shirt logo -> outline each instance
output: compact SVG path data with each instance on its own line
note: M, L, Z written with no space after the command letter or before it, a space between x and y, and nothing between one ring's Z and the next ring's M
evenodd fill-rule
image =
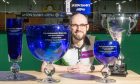
M89 51L85 51L81 52L81 57L79 58L86 58L93 57L93 50L87 50Z

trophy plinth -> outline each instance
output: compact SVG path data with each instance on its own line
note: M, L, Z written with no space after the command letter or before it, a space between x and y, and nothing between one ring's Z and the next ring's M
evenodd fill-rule
M111 75L119 76L123 76L124 77L128 74L127 71L127 65L124 63L123 63L120 65L117 64L111 65L109 67L111 71Z
M128 73L127 73L127 64L126 63L124 63L124 56L121 54L119 57L116 61L114 65L111 65L109 67L111 71L111 75L115 75L115 76L122 76L122 77L125 77ZM123 58L120 58L120 57L123 57Z

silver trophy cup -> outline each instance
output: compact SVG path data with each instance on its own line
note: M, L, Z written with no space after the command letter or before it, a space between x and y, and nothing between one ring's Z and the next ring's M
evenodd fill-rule
M130 36L132 28L133 29L134 29L137 23L137 16L139 15L135 14L127 14L119 13L115 13L113 14L102 14L102 18L101 23L104 29L105 28L106 28L111 36L113 40L118 41L120 45L121 48L122 41L128 36ZM124 54L123 56L122 51L119 55L118 60L114 63L116 64L110 65L110 66L112 74L113 75L122 75L126 76L127 72L126 64L124 62Z

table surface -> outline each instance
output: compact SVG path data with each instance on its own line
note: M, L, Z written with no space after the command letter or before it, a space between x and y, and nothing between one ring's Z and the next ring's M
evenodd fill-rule
M58 83L55 84L104 84L102 83L96 82L96 80L102 77L102 76L100 72L93 72L91 73L83 73L85 74L81 73L82 74L78 73L80 74L76 73L56 73L53 75L54 76L52 77L62 80ZM11 72L7 71L0 71L0 84L41 84L43 83L39 82L40 79L44 79L46 76L45 74L37 71L20 71L20 75L23 75L20 77L28 77L23 80L21 81L7 80L9 81L5 80L6 77L7 79L10 73L11 75ZM130 70L128 70L128 75L125 77L113 76L109 76L110 79L114 79L117 81L114 83L108 83L111 84L140 84L140 75ZM54 84L54 83L50 83L53 84Z

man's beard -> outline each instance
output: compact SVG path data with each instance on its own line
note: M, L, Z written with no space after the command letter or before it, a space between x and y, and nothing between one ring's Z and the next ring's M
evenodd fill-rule
M80 36L76 34L71 35L75 38L74 39L81 41L82 40L85 38L86 34L84 34L81 36Z

